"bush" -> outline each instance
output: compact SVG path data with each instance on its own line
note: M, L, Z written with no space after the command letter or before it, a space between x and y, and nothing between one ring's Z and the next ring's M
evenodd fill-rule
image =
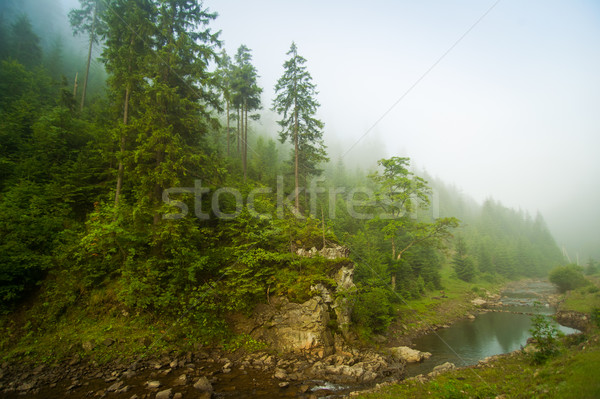
M361 326L367 328L371 331L376 333L385 331L393 319L394 313L392 305L389 297L390 293L387 289L380 287L373 287L360 292L356 295L352 315L352 320Z
M550 282L557 286L557 287L561 293L590 284L585 278L582 272L582 268L576 265L568 265L566 266L560 266L553 269L549 274L549 278Z
M560 336L562 335L553 324L548 317L541 315L537 315L532 318L533 327L530 330L532 337L535 341L536 349L531 355L533 363L538 364L544 363L548 359L559 353L560 349Z

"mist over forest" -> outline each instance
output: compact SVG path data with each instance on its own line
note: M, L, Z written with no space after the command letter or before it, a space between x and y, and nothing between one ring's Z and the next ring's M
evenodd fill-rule
M447 5L436 7L422 43L395 40L399 50L381 51L381 42L371 46L354 37L358 46L345 67L329 68L340 60L338 51L353 47L341 37L355 16L340 3L323 5L323 15L313 19L315 32L305 37L306 24L280 22L281 35L273 34L271 16L293 9L300 17L310 10L293 5L270 4L273 13L257 20L253 31L232 9L251 17L250 2L222 2L195 0L2 0L0 7L0 311L1 351L12 360L38 356L78 367L79 361L141 355L157 351L188 357L164 362L170 371L190 363L192 350L260 351L272 344L251 334L268 324L240 331L260 309L287 305L297 313L304 305L323 310L322 329L324 346L353 345L376 348L427 322L409 317L439 313L433 306L447 300L454 320L467 317L483 303L498 301L500 286L534 280L565 291L580 288L592 296L600 260L599 159L580 152L556 159L557 148L588 150L597 138L588 138L592 119L573 121L574 141L547 127L557 123L539 121L541 110L554 109L557 103L529 104L504 81L483 78L486 67L470 58L487 33L498 40L498 21L514 9L498 1L484 10L463 5L466 15L452 8L460 29L441 16ZM587 118L590 105L565 109L565 120L578 110ZM449 28L456 41L432 46ZM330 15L337 15L328 35L320 29ZM451 320L435 319L433 332ZM509 18L515 30L531 28ZM465 73L455 62L466 56ZM388 23L378 1L377 16ZM399 66L396 56L407 56L406 65ZM381 41L392 40L382 26ZM232 372L226 365L214 375ZM524 134L539 127L546 133ZM372 61L373 71L360 69ZM367 6L352 4L352 12ZM314 361L334 352L315 355Z

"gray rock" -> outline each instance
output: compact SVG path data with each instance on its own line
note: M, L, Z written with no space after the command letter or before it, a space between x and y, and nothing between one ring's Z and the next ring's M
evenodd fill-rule
M427 375L432 376L436 376L442 373L455 369L456 367L453 363L447 362L446 362L442 364L434 367L432 371Z

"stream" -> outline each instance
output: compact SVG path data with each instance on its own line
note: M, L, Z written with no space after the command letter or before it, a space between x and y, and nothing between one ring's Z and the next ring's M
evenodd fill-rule
M514 282L505 289L494 311L482 312L474 320L461 320L447 328L441 329L413 340L413 347L424 352L430 352L432 356L421 363L406 365L406 377L429 373L436 366L449 361L459 367L472 365L487 357L520 349L530 336L531 314L543 314L549 317L555 310L545 301L555 291L550 283L536 281ZM198 392L192 384L200 376L209 376L214 390L213 398L249 398L280 397L299 398L320 397L337 398L342 397L350 392L368 388L374 384L357 384L338 385L322 380L292 380L285 386L280 385L280 381L272 378L274 371L258 370L250 368L234 367L226 373L222 371L223 365L218 362L206 362L172 370L166 366L141 370L125 380L126 389L122 392L110 392L104 396L117 399L128 399L135 395L139 398L154 398L159 390L169 387L184 397L198 397ZM73 398L102 396L109 385L115 383L120 373L115 372L110 380L106 380L106 372L102 376L81 379L70 376L51 386L42 386L28 397L55 399L67 396ZM148 381L160 381L161 388L150 390L146 385ZM18 390L4 393L5 398L22 398ZM575 329L557 325L558 329L566 334L576 333ZM182 385L177 382L182 374L186 374L188 382Z
M515 351L526 345L527 339L532 336L529 331L532 326L531 314L543 314L549 317L553 314L555 310L543 299L548 295L555 293L554 287L549 283L540 281L529 281L512 285L503 292L500 300L503 304L497 310L479 314L474 320L462 320L453 324L448 328L439 330L413 340L414 347L419 350L432 353L432 357L420 363L406 365L407 376L413 376L430 372L435 366L447 362L453 363L458 367L473 365L486 357ZM571 334L579 331L557 324L553 321L559 331L565 334Z

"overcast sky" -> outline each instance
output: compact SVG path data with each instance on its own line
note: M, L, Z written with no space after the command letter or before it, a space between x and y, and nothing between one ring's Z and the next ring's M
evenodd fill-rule
M361 149L375 142L382 145L382 156L408 155L417 166L459 188L479 201L492 197L511 207L542 213L561 244L567 244L573 258L576 251L600 257L600 56L600 2L596 1L384 1L272 1L207 0L204 4L220 14L213 26L221 30L227 51L232 55L241 43L251 48L264 90L264 103L270 108L274 84L283 71L282 66L291 42L296 42L319 89L320 113L329 142L340 149L348 166L365 155ZM393 109L378 121L395 104Z
M452 184L480 202L491 196L509 207L542 213L561 247L565 243L573 259L578 251L582 258L591 255L600 260L600 1L567 0L371 1L204 0L204 5L220 14L211 27L221 31L227 52L232 56L241 43L251 48L264 92L263 103L270 109L275 82L283 72L282 66L292 40L296 42L319 89L320 117L325 123L325 138L334 157L343 154L347 166L361 164L373 168L378 157L407 156L421 169ZM37 18L37 22L68 30L66 20L55 17ZM264 115L260 129L276 133L274 118ZM77 0L62 0L65 10L77 6ZM28 5L56 0L23 0Z

